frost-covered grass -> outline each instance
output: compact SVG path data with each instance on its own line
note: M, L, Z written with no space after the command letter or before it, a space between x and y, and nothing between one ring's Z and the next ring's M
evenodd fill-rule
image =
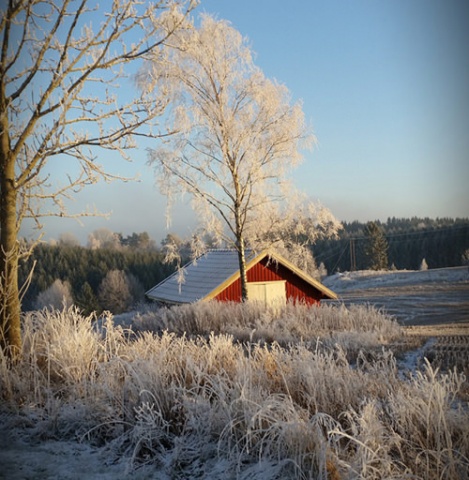
M251 307L203 305L171 310L141 314L138 333L132 333L114 325L110 316L98 330L92 317L84 318L75 309L59 312L35 311L25 316L23 357L19 363L9 367L5 358L0 358L0 392L3 429L20 429L33 438L73 439L94 444L107 452L109 462L125 460L129 469L154 468L154 478L267 479L461 479L469 477L469 406L458 397L465 377L456 371L441 375L428 364L405 380L398 372L393 354L384 345L399 336L400 328L389 318L368 307L330 307L312 308L290 306L275 315ZM351 365L349 358L350 344L357 352ZM154 331L143 331L146 324Z
M317 307L290 303L280 308L266 310L263 305L255 303L244 304L234 303L205 302L197 305L185 305L169 308L150 308L135 315L131 326L135 331L150 331L157 333L168 331L181 335L185 334L193 338L200 336L206 337L212 333L231 335L235 341L257 343L277 343L284 346L300 342L313 343L319 342L326 346L340 345L344 350L351 353L365 347L379 346L393 341L402 335L402 329L395 320L371 306L340 306L324 305Z

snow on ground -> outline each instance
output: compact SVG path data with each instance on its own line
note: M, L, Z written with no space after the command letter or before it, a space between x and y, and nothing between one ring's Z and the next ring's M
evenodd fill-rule
M127 473L130 469L123 463L109 464L104 450L93 447L85 443L70 441L43 440L31 443L30 439L24 440L16 434L9 435L5 425L0 423L0 480L47 480L114 480L160 478L156 476L150 476L149 471L133 471L131 475Z
M129 457L114 461L115 455L110 453L107 447L96 447L76 441L44 439L31 440L26 431L19 427L14 428L4 415L0 415L0 480L171 480L184 478L180 472L171 473L169 466L172 460L170 452L162 461L162 468L154 464L132 467ZM244 472L235 472L225 459L214 456L200 462L196 466L194 475L186 478L198 478L214 480L238 479L243 480L270 480L280 478L279 473L285 463L281 461L260 462L245 466Z
M338 294L340 301L347 305L362 303L374 305L389 314L394 316L402 325L430 325L450 323L464 323L469 322L469 272L466 266L453 268L435 269L423 271L365 271L338 273L323 280L323 284Z
M397 287L435 283L450 283L469 282L469 270L466 266L418 271L407 270L391 271L379 271L367 270L352 272L337 273L324 279L323 284L337 293L344 293L350 290L356 290L373 289L383 287Z

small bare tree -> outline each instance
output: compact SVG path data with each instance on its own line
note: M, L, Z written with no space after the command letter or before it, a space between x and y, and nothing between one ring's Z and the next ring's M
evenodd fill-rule
M104 7L91 0L7 0L0 5L0 228L0 345L14 356L21 348L20 317L20 300L17 271L19 258L24 254L19 247L18 234L23 218L33 218L39 223L41 215L67 216L64 200L87 185L116 178L96 162L96 146L123 153L135 145L135 137L139 135L157 137L162 134L152 126L168 104L164 92L150 103L148 97L128 88L121 95L117 95L119 82L124 83L125 71L130 63L137 61L156 49L164 49L168 40L181 26L188 11L194 7L196 0L163 0L156 2L117 0L102 3ZM51 157L58 157L67 172L64 184L51 185L46 168Z
M245 38L225 21L218 21L209 16L203 16L200 28L189 25L171 38L176 48L155 55L142 71L139 84L144 95L150 90L168 92L172 102L167 117L169 130L181 129L179 133L168 139L164 146L149 151L149 163L155 164L162 191L171 199L178 192L187 192L192 196L194 207L208 231L234 246L238 252L243 300L247 299L245 246L256 247L259 239L266 243L273 231L271 227L284 216L283 203L289 197L296 197L286 179L288 172L302 160L300 149L307 146L313 138L305 124L301 104L292 104L287 88L266 78L253 61L251 51Z
M56 279L51 286L38 295L35 302L35 308L40 309L46 308L49 309L66 309L72 306L74 302L72 296L70 283L67 281L62 282L60 279Z
M131 305L136 303L143 298L143 288L137 278L120 270L110 270L100 284L98 292L98 297L102 308L116 314L125 312Z
M461 258L462 265L467 265L469 268L469 249L467 249L462 253Z

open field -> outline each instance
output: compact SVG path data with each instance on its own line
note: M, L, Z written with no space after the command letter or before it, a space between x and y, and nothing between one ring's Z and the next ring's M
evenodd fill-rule
M405 331L407 335L411 335L427 337L439 337L443 336L448 337L469 336L469 322L462 322L460 323L447 323L430 325L406 326Z
M454 324L467 324L460 327L466 332L469 322L469 272L467 267L450 268L420 271L376 272L368 271L339 274L327 278L324 283L338 294L342 302L347 305L354 304L370 304L382 309L397 319L404 326L424 326Z
M327 278L324 283L339 295L341 303L345 305L372 305L397 319L404 328L405 335L399 347L406 351L400 364L404 366L407 362L409 369L414 369L422 365L425 357L433 367L447 372L455 367L469 376L469 272L466 266L422 271L377 272L373 271L348 272Z

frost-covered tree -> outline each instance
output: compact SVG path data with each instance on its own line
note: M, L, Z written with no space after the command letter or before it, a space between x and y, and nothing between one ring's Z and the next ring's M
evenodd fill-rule
M318 278L321 279L325 278L328 274L327 269L324 263L322 262L321 262L318 268Z
M122 154L135 145L135 137L139 135L157 137L162 133L151 128L155 120L163 113L167 102L163 91L157 99L153 94L150 105L147 96L128 88L120 95L118 87L124 85L129 66L156 49L163 49L171 35L180 27L185 15L196 3L192 0L163 0L155 2L116 0L109 2L96 2L92 0L6 0L0 3L0 319L0 346L14 357L21 349L20 300L18 281L18 260L29 253L20 249L18 233L24 218L34 218L40 228L39 218L46 215L63 216L69 215L64 201L87 185L118 178L96 161L96 147L114 150ZM62 181L49 181L50 172L55 170L50 164L51 158L56 158L61 171L66 172Z
M69 232L65 232L65 233L60 234L57 244L61 246L65 246L74 247L81 245L79 240L74 234Z
M294 216L285 214L284 201L288 198L297 198L287 180L288 173L302 160L301 148L307 146L313 138L305 124L301 104L292 102L286 87L268 79L254 63L247 40L225 21L218 21L209 16L202 16L199 29L189 22L172 39L173 49L157 53L141 72L139 85L143 93L165 91L171 99L171 106L167 112L168 130L178 132L166 140L164 145L149 151L149 163L155 166L161 189L169 198L169 206L176 193L189 193L193 201L193 206L204 226L203 230L237 249L238 253L243 299L247 299L245 256L245 247L258 248L259 244L275 243L279 240L274 230L279 224L292 226Z
M114 313L122 313L127 309L131 302L131 297L130 288L125 273L120 270L111 270L106 275L99 286L98 297L101 305L103 309L108 310Z
M466 265L469 266L469 249L466 249L461 256L461 259L462 265Z
M119 235L107 228L98 228L88 235L88 248L93 250L101 248L118 249L121 245Z
M156 245L154 240L149 236L147 231L139 233L133 233L129 236L125 237L119 234L120 239L120 243L123 247L127 247L132 249L147 250L152 250L156 249Z
M428 265L425 258L423 258L419 268L420 271L424 271L428 270Z
M51 286L39 294L35 302L35 309L41 309L45 308L53 310L56 309L68 308L74 304L73 300L70 283L66 281L62 282L60 279L56 279Z
M121 313L126 311L134 304L142 300L144 292L140 283L136 277L121 270L111 270L106 275L99 287L98 292L98 297L102 308L113 313Z

